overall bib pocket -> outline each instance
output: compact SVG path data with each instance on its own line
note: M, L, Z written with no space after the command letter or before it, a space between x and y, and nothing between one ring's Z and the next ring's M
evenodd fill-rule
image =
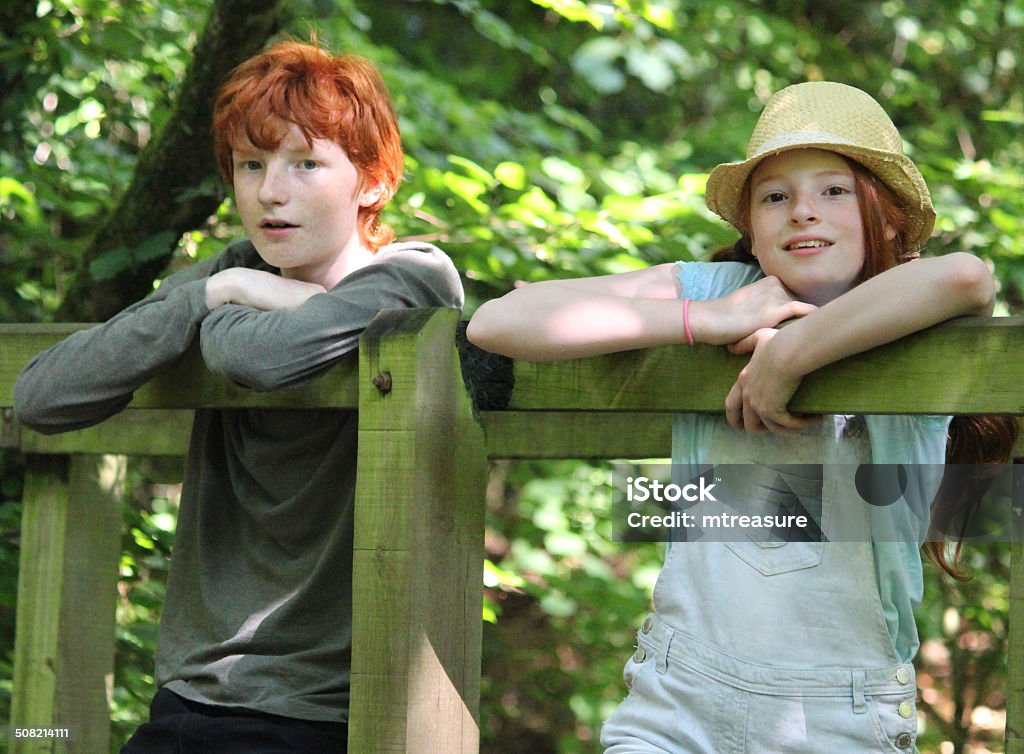
M784 527L748 528L738 532L734 540L726 543L726 547L748 565L764 576L772 576L818 566L821 560L834 489L834 483L823 483L821 465L774 465L746 464L731 468L729 472L742 477L729 485L747 515L784 519L791 524Z

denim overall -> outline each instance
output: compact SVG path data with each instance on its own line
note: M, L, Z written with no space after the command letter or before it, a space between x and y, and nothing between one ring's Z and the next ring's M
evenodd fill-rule
M769 499L781 474L789 490L817 516L825 537L841 529L844 541L777 541L739 535L729 541L681 542L671 545L654 591L655 613L646 618L638 634L638 647L623 671L630 692L601 731L607 754L654 752L678 754L836 754L878 752L905 754L916 751L915 676L913 666L898 659L882 611L870 538L870 515L853 482L856 467L871 460L862 418L824 417L822 427L784 435L737 432L718 419L705 458L716 464L746 464L738 478L716 480L726 489Z

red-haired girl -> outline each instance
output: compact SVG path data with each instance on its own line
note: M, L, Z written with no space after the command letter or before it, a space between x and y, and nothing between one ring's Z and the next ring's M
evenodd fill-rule
M742 238L713 262L668 264L621 275L527 285L481 307L469 325L468 338L485 349L529 360L554 360L657 345L704 342L752 355L725 399L724 415L680 415L673 420L673 462L679 470L716 469L716 492L773 513L782 504L812 514L820 536L778 538L749 531L721 542L703 532L671 546L654 592L655 612L645 620L624 673L631 692L605 724L601 737L609 753L913 752L917 726L913 659L919 643L912 610L923 594L919 546L928 532L928 506L938 483L931 471L945 462L948 416L798 416L786 407L802 378L819 367L959 315L990 315L995 291L986 265L967 253L917 260L935 220L928 190L915 164L903 154L901 137L879 104L862 91L837 83L817 82L787 87L770 98L751 136L746 161L716 166L707 181L707 205L739 230ZM910 468L900 505L867 505L856 486L855 471L872 465ZM1005 435L998 455L1008 455L1013 433Z

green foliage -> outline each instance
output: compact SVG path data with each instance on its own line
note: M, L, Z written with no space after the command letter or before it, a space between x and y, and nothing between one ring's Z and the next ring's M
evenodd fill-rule
M190 60L189 51L209 7L205 1L185 0L168 4L147 0L133 3L77 2L42 0L18 25L0 36L0 80L14 83L0 94L0 256L0 316L5 322L49 319L62 299L67 277L91 232L130 180L139 152L169 116L174 91Z
M497 622L486 627L481 722L485 735L483 751L539 751L542 740L559 752L601 752L597 739L601 723L623 695L622 666L634 647L636 629L649 608L649 597L661 560L660 546L654 544L622 546L611 541L611 467L607 464L593 465L570 462L495 464L488 504L488 552L505 572L505 582L485 579L489 604L496 606Z
M1000 286L1000 312L1017 313L1024 307L1024 93L1021 46L1024 0L946 0L942 3L787 0L612 0L600 3L578 0L290 0L281 18L282 29L302 39L314 30L330 46L363 54L379 63L395 99L408 155L406 180L385 218L403 236L432 240L447 249L466 276L468 310L522 281L628 270L668 260L704 258L735 235L703 206L704 180L715 163L740 159L756 116L770 92L790 83L823 77L857 85L877 96L893 117L930 184L939 217L930 252L969 250L990 261ZM0 12L0 321L47 321L68 293L69 276L99 221L131 179L139 152L166 121L211 3L201 0L42 0ZM485 678L482 715L485 746L498 750L594 752L598 723L623 692L620 672L657 568L657 548L610 544L600 489L607 468L562 463L496 466L497 491L489 502ZM934 680L936 702L926 702L925 751L943 741L995 739L946 713L951 699L999 710L1002 668L988 669L995 654L955 651L950 647L1002 647L1005 640L1005 553L977 552L976 580L963 587L940 583L932 571L919 617L927 649L942 647L935 664L923 653L922 676ZM126 519L114 718L120 735L144 715L151 684L153 644L173 526L174 498L139 494ZM9 678L19 466L15 456L5 455L0 470L0 678ZM212 254L240 231L229 200L209 223L184 235L171 269ZM92 278L102 280L154 253L157 243L112 251L92 264ZM968 681L953 683L954 668L966 669ZM0 681L0 714L10 693ZM195 192L211 192L196 176Z
M153 678L157 632L176 525L179 485L153 481L162 480L178 481L181 475L180 463L167 464L151 460L139 459L129 467L122 534L116 644L114 689L111 712L112 730L115 749L128 738L137 726L148 718L148 707L154 691Z

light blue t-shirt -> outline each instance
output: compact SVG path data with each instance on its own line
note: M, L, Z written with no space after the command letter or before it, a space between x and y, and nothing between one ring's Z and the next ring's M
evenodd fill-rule
M865 417L873 464L902 464L916 470L909 476L904 498L908 505L872 508L872 529L877 535L873 545L877 584L888 631L900 659L908 663L916 653L919 643L913 611L923 597L923 573L919 548L927 533L930 504L941 476L950 416L931 416L870 415ZM696 300L709 300L718 298L765 277L758 265L735 262L679 262L677 273L684 297ZM715 461L705 457L713 432L725 420L721 415L679 414L674 417L672 443L674 464L704 465ZM916 542L905 532L917 532Z

